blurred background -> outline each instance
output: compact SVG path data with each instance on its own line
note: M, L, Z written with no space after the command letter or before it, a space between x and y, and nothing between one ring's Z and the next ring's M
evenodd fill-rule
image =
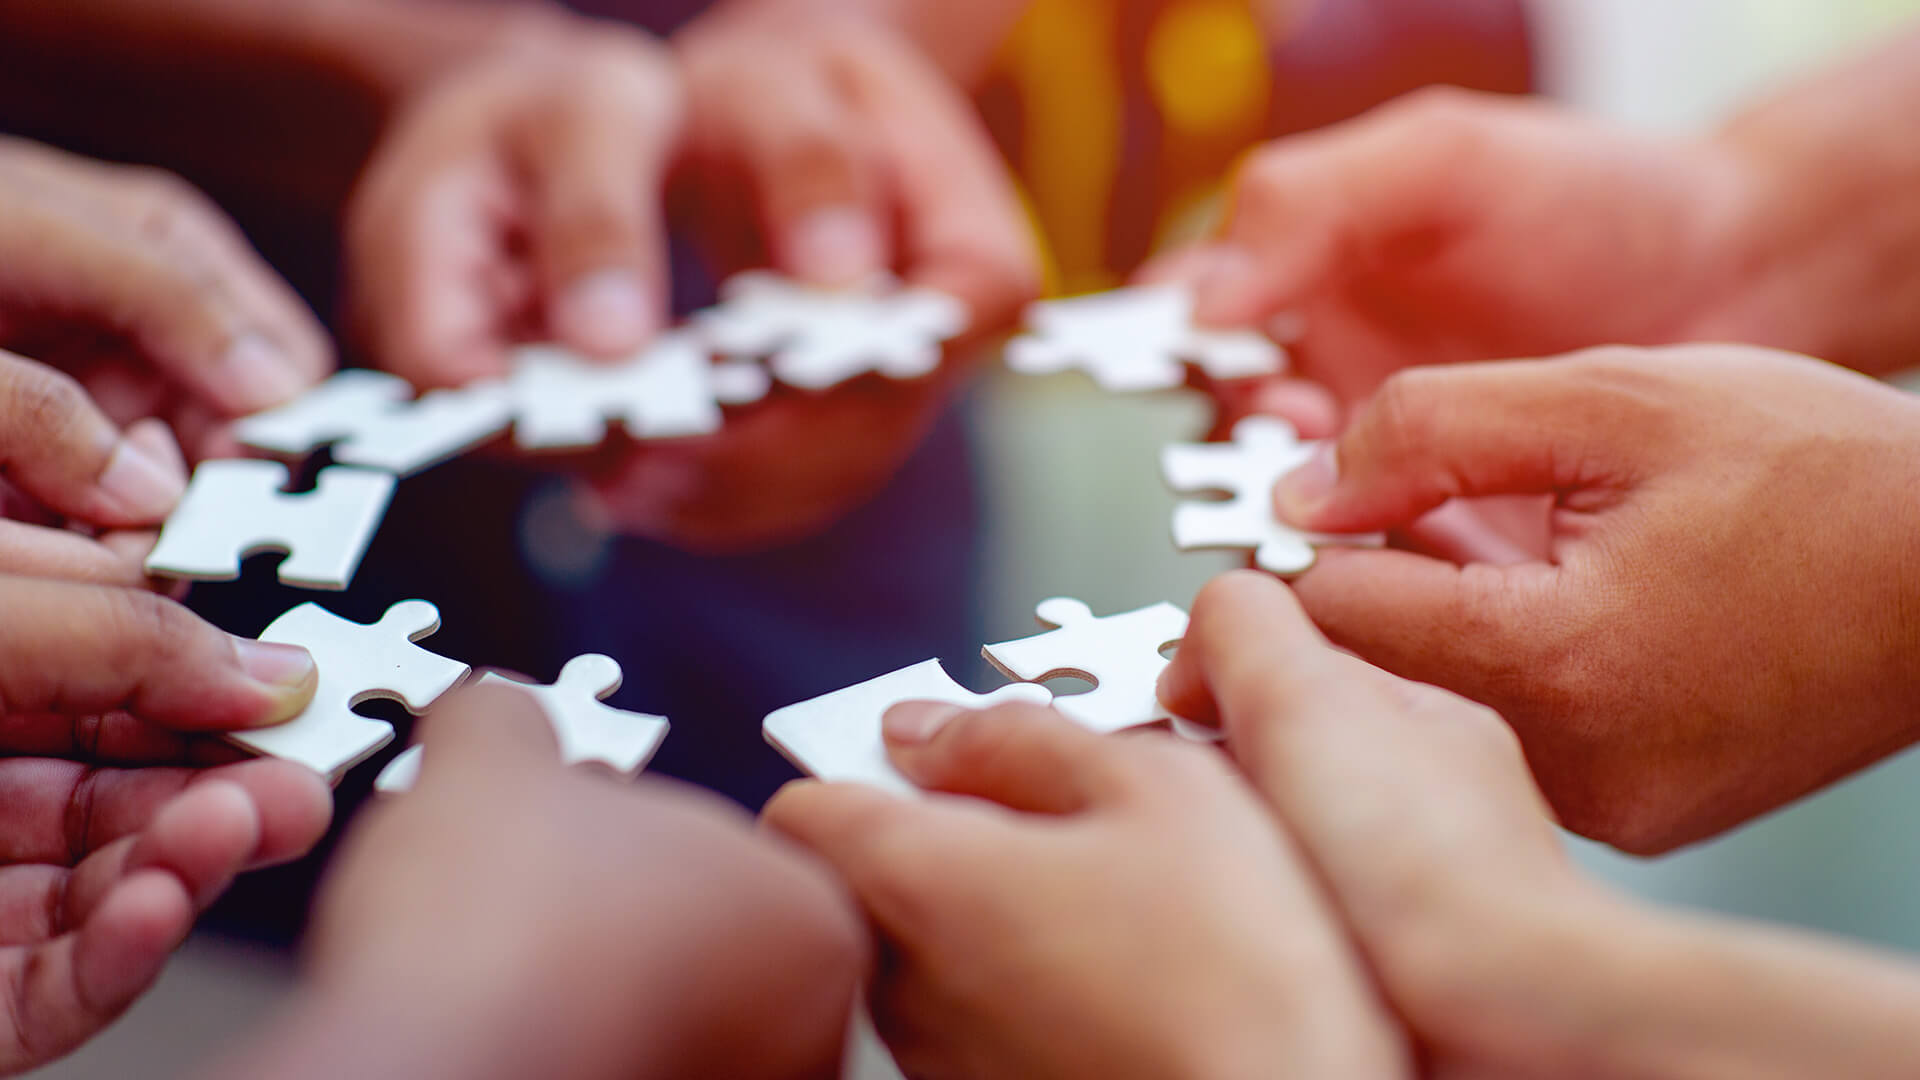
M1297 95L1286 88L1342 63L1335 52L1356 39L1353 24L1313 45L1269 49L1235 34L1253 19L1245 0L1195 0L1136 40L1128 35L1118 1L1042 0L1009 42L1001 74L985 99L1045 228L1056 286L1075 291L1104 286L1156 245L1205 226L1218 176L1263 128L1293 129L1336 118L1381 95L1381 84L1334 76ZM985 641L1031 633L1033 604L1045 597L1071 594L1104 614L1167 599L1181 604L1232 559L1174 554L1166 535L1173 500L1157 481L1157 447L1204 431L1208 409L1197 395L1107 396L1076 376L1037 381L991 375L982 380L971 416L985 501ZM1531 65L1486 60L1489 86L1516 89L1530 79L1545 93L1640 130L1681 134L1707 129L1739 104L1920 14L1920 0L1529 0ZM1909 753L1808 802L1712 843L1657 861L1635 861L1574 840L1576 856L1598 872L1650 898L1817 928L1901 949L1920 949L1920 839L1905 823L1920 817L1920 758ZM49 1077L181 1076L233 1031L252 1024L291 990L289 961L279 954L202 935L128 1018L85 1051L38 1074ZM1449 65L1472 61L1471 44L1398 56L1394 79L1448 78ZM1145 151L1128 123L1136 99L1146 99L1163 120ZM1499 34L1515 4L1459 0L1453 7L1482 13ZM1210 79L1182 77L1195 58L1209 65ZM1348 9L1382 11L1396 6L1374 2ZM947 657L957 676L969 657Z

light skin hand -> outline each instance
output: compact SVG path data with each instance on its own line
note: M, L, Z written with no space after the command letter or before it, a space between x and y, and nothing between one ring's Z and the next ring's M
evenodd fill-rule
M1910 710L1920 629L1908 616L1920 586L1910 540L1917 522L1908 494L1920 480L1920 405L1865 377L1803 358L1731 345L1649 351L1605 350L1555 361L1427 368L1397 375L1358 413L1335 447L1280 483L1278 510L1300 526L1333 531L1396 529L1459 497L1529 494L1553 501L1549 554L1510 565L1452 561L1403 551L1327 551L1294 585L1305 608L1333 640L1396 674L1441 685L1497 708L1516 729L1542 787L1569 828L1634 852L1657 852L1720 832L1884 757L1920 737Z
M1412 1075L1408 1053L1291 842L1216 752L1155 736L1102 739L1075 727L1051 710L1009 706L978 714L916 703L895 708L884 720L890 752L904 773L938 795L912 803L857 785L801 783L786 788L765 810L766 823L817 852L846 878L882 938L883 959L871 988L876 1023L909 1075L933 1077L1388 1077Z
M621 783L559 765L550 726L534 700L522 692L487 688L458 694L425 720L422 776L414 791L370 813L351 836L316 908L309 990L292 1009L222 1075L508 1078L544 1074L588 1080L636 1077L834 1078L856 981L865 959L854 912L827 874L798 852L755 835L742 813L713 797L664 782Z
M331 815L330 794L322 778L289 762L248 760L210 735L284 721L304 707L313 690L313 664L303 651L232 639L170 602L143 592L0 576L0 703L0 800L7 808L6 840L0 844L0 975L7 1021L0 1024L0 1073L23 1071L68 1053L113 1020L151 984L196 917L240 871L297 858L319 840Z
M1214 581L1195 602L1188 635L1161 682L1161 698L1183 716L1222 724L1232 756L1307 854L1393 1006L1424 1050L1431 1074L1451 1076L1580 1076L1680 1080L1744 1077L1896 1076L1909 1069L1917 1047L1909 1017L1920 1000L1920 972L1852 948L1799 935L1643 909L1581 877L1564 856L1515 739L1496 713L1436 688L1403 681L1327 645L1284 586L1266 575L1243 571Z
M89 386L114 418L123 422L150 416L165 417L187 436L198 436L221 421L285 402L324 376L333 366L332 348L311 312L250 248L241 233L208 200L175 177L153 170L102 165L19 140L0 139L0 248L15 253L0 270L0 345L56 366Z

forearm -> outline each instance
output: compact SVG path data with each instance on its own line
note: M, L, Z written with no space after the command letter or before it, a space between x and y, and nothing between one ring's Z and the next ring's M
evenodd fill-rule
M1911 32L1876 52L1808 82L1735 118L1717 137L1718 143L1754 166L1755 183L1747 206L1732 279L1741 283L1725 309L1697 330L1705 338L1722 331L1813 354L1877 375L1920 365L1920 143L1913 120L1920 112L1920 32Z
M391 107L411 89L481 50L530 39L571 24L571 18L544 4L507 0L227 0L0 0L0 126L112 156L167 166L205 184L269 190L305 205L336 206L346 193Z

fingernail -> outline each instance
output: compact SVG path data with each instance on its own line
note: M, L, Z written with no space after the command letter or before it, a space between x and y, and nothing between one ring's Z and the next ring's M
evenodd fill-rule
M157 522L163 520L178 504L186 489L186 475L175 464L157 454L139 438L129 434L120 441L98 481L99 489L135 522Z
M568 287L557 300L553 316L555 331L569 343L600 355L616 354L639 347L659 329L659 320L647 291L636 272L622 269L608 269L589 274Z
M801 218L790 228L786 240L786 256L791 270L802 279L825 285L852 284L883 269L886 256L884 242L879 229L869 214L857 208L844 206L817 210Z
M223 362L223 375L237 409L248 412L264 410L290 401L306 389L306 382L290 365L284 352L269 340L257 334L248 333L241 336L230 348Z
M1276 506L1281 518L1298 525L1308 525L1333 494L1338 481L1338 469L1335 442L1328 440L1320 443L1306 462L1279 480L1276 493Z
M885 713L882 720L883 736L890 745L915 746L927 744L956 716L965 710L952 706L929 702L908 702L894 706Z
M263 642L235 636L233 643L240 666L244 673L279 696L301 698L317 683L317 668L311 655L304 649L297 646ZM278 722L289 718L305 705L301 700L299 705L267 719L266 723Z

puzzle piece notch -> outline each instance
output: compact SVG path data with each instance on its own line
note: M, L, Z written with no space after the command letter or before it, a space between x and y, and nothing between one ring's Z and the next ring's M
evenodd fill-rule
M1157 678L1168 663L1161 651L1184 638L1189 616L1177 606L1165 602L1117 615L1096 618L1086 603L1066 597L1042 600L1035 610L1042 625L1054 628L1042 634L986 646L982 654L1006 676L1033 684L1062 676L1080 677L1096 684L1089 692L1055 697L1054 705L1060 712L1090 730L1104 734L1170 720L1171 716L1157 700Z
M888 274L845 289L813 288L767 272L750 272L731 278L722 288L723 303L697 314L693 321L708 344L724 355L739 357L767 356L774 375L786 384L807 390L824 390L861 375L875 372L896 379L916 379L938 369L943 343L964 334L969 322L967 309L957 298L929 289L903 288Z
M462 454L502 433L511 421L511 401L498 383L480 383L463 389L433 391L415 401L410 385L392 375L371 371L345 370L288 405L243 419L235 427L236 437L249 447L296 459L332 443L335 462L386 470L403 477Z
M479 685L510 686L532 695L553 727L563 764L598 762L629 778L642 772L668 734L670 724L665 717L622 710L604 704L604 700L619 689L624 676L616 660L600 654L587 654L570 660L554 684L547 686L525 684L489 672ZM415 745L388 764L375 781L375 789L388 795L412 789L417 778L424 747Z
M1262 334L1249 330L1207 329L1194 326L1192 293L1178 286L1143 286L1032 304L1026 315L1027 334L1015 338L1006 349L1009 368L1021 374L1046 375L1082 369L1109 393L1175 389L1186 382L1185 362L1193 363L1217 381L1277 374L1285 370L1285 351Z
M1054 698L1045 687L1026 683L1003 687L988 694L975 694L953 681L936 658L832 693L780 709L766 717L762 727L765 739L800 769L822 780L864 783L899 795L916 795L920 792L888 760L880 722L888 709L905 701L932 701L970 708L985 708L1014 702L1047 706Z
M735 363L712 364L704 348L689 334L678 332L662 336L633 358L620 364L599 364L556 346L530 346L520 350L507 390L518 446L526 450L573 450L594 448L607 439L609 422L619 421L635 439L675 438L708 435L720 430L723 420L720 405L746 405L765 396L771 380L759 365Z
M1180 550L1252 549L1257 566L1277 575L1294 576L1312 567L1317 546L1381 546L1385 538L1377 534L1334 535L1300 531L1280 521L1272 504L1273 490L1279 479L1311 458L1319 443L1300 440L1291 424L1274 417L1258 416L1245 418L1234 427L1232 443L1176 444L1162 449L1162 471L1167 484L1177 493L1224 492L1231 497L1224 501L1182 503L1176 508L1172 522L1173 541Z
M314 698L306 710L284 725L227 735L229 741L251 752L298 762L338 782L349 769L370 757L394 737L392 725L355 714L354 707L377 698L397 701L411 713L422 713L465 678L470 669L466 664L435 654L415 644L440 628L440 615L430 602L411 600L393 604L376 624L360 624L342 618L311 602L280 615L260 636L260 641L303 646L312 654L319 676Z
M219 460L202 463L195 471L189 489L165 525L144 566L151 575L206 581L229 581L238 578L243 560L271 550L288 553L278 570L279 581L297 587L338 591L348 587L388 507L397 481L391 473L339 466L320 469L313 491L291 495L284 490L290 479L286 466L274 462L250 460Z

